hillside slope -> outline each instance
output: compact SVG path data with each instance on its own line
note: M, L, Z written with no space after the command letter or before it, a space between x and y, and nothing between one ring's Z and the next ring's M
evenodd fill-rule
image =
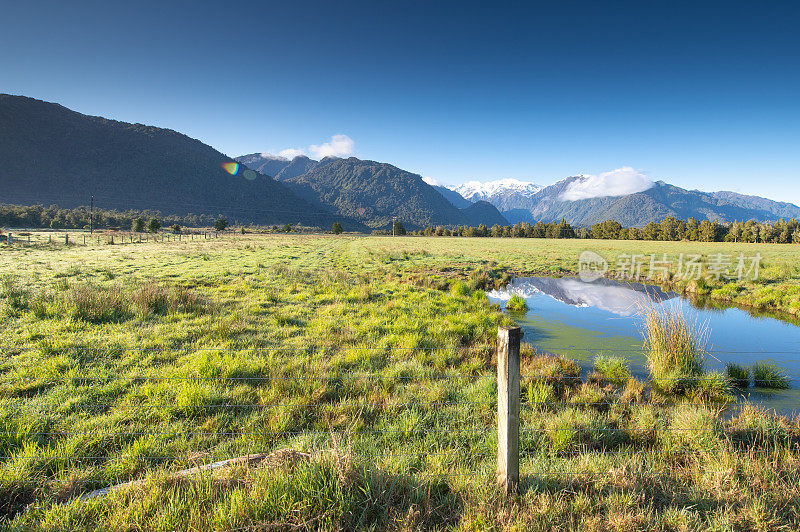
M478 201L468 207L462 209L462 213L467 217L470 226L477 226L482 224L488 227L495 225L508 225L508 221L494 205L486 201Z
M746 208L770 213L779 218L800 218L800 207L791 203L775 201L758 196L746 195L730 191L720 191L712 193L715 198Z
M167 214L220 214L239 221L264 224L299 223L327 228L337 219L353 230L360 226L314 206L271 178L230 163L231 159L208 145L172 130L84 115L55 104L20 96L0 94L0 186L3 202L22 204L56 204L63 207L87 205L92 194L98 207L122 209L155 209Z
M292 162L287 158L268 154L254 153L233 158L235 161L240 163L255 171L274 178L279 173Z
M457 192L446 187L438 185L430 185L435 189L452 204L456 207L460 209L464 209L472 205L472 202L468 200L463 197Z
M352 217L374 228L389 227L395 217L409 228L418 228L434 225L469 225L469 219L432 187L424 182L420 176L388 164L351 157L346 159L325 158L315 168L303 175L291 178L284 182L301 197L344 216Z

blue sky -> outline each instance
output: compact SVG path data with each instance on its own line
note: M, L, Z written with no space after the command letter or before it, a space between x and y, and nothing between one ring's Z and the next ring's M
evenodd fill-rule
M4 5L0 22L0 91L55 101L80 112L177 129L230 155L323 145L334 135L348 135L357 157L385 161L446 183L514 177L546 184L575 173L599 174L625 165L680 186L710 190L726 189L800 203L800 63L799 2L611 2L555 0L525 5L481 2L130 2L11 2Z

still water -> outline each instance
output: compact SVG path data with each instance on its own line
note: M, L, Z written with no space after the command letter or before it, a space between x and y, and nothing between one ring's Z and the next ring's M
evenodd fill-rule
M591 369L593 357L599 354L625 356L630 362L632 373L638 377L647 377L646 360L642 352L643 339L641 309L648 306L663 307L685 314L698 329L707 331L705 369L723 371L728 361L748 366L757 361L771 362L782 368L791 381L792 389L769 392L752 388L742 393L747 400L759 402L786 415L791 415L800 411L800 326L774 317L756 316L737 308L702 308L677 294L663 291L657 287L601 279L588 284L577 278L530 277L517 279L505 289L487 293L490 300L503 306L513 293L525 298L529 310L524 313L510 313L524 330L523 341L537 346L540 350L577 360L586 372Z

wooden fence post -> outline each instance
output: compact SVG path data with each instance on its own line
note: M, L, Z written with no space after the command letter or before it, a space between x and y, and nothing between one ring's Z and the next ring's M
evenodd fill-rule
M65 234L65 245L68 245L69 243L69 235L67 234Z
M7 243L10 247L12 245L13 241L12 233L9 232L7 235Z
M518 327L505 327L501 326L498 330L497 346L498 424L497 484L508 493L515 491L519 480L519 421L520 399L520 345L523 331Z

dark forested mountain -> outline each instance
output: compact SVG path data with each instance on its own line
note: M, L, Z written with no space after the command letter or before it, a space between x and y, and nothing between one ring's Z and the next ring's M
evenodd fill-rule
M304 174L311 170L319 162L302 155L297 156L291 159L266 153L255 153L253 154L243 155L235 158L235 160L251 169L272 177L277 180L281 181Z
M467 218L470 226L475 227L482 224L488 227L495 225L499 225L503 226L508 224L508 220L504 217L496 207L487 201L478 201L463 209L462 212Z
M452 204L459 209L463 209L469 207L473 203L466 199L457 192L440 185L430 185L443 196Z
M237 157L233 160L242 164L255 171L274 178L278 173L291 163L290 159L284 157L268 154L255 153Z
M599 197L571 201L563 199L562 195L571 183L584 178L578 176L567 178L547 187L526 199L515 193L512 199L497 197L490 200L511 223L559 220L563 218L572 225L585 226L608 220L615 220L627 227L642 227L650 222L658 222L667 216L674 216L679 219L692 218L725 221L743 220L772 221L782 218L800 217L800 207L790 204L776 202L763 198L727 192L708 193L695 190L688 190L659 181L651 189L628 195Z
M453 205L432 187L424 182L420 176L386 163L362 160L353 157L345 159L325 158L308 173L284 181L292 190L305 199L345 216L350 216L374 228L389 227L395 217L409 228L422 227L433 225L469 225L478 218L471 219L472 212L464 213ZM479 216L485 211L478 211Z
M788 219L793 218L800 219L800 207L791 203L775 201L761 197L741 194L730 191L719 191L711 194L716 198L745 208L772 213L775 218L783 218Z
M319 162L302 155L296 157L274 177L276 180L283 181L305 174L314 168Z
M77 113L59 105L25 97L0 94L0 201L5 203L58 205L64 207L87 205L92 194L97 206L108 209L154 209L166 214L220 214L232 220L267 224L280 223L299 223L327 228L336 220L351 228L363 227L314 206L267 176L230 163L227 170L222 166L233 161L209 146L176 131L138 124L133 124Z

